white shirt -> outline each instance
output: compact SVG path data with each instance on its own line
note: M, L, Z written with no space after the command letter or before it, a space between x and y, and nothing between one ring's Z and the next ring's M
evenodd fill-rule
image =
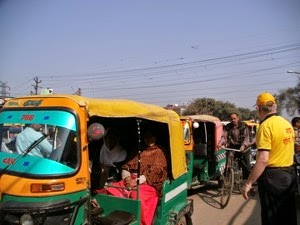
M28 126L25 130L18 134L16 140L16 147L18 154L22 154L32 143L42 137L42 133L36 131L32 128ZM29 155L40 157L49 157L49 156L52 151L52 146L45 138L44 140L31 150L28 154Z

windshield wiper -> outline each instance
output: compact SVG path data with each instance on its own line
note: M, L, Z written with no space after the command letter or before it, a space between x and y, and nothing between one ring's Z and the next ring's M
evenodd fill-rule
M27 154L31 152L32 148L33 149L40 143L47 138L50 134L50 133L48 134L42 134L44 135L40 137L40 138L36 140L24 151L15 159L14 163L10 164L9 164L0 172L1 176L3 174L13 165L22 157L26 156Z
M27 155L27 154L31 152L32 148L33 149L40 143L50 135L51 134L43 134L43 136L42 136L31 144L20 156L23 157Z

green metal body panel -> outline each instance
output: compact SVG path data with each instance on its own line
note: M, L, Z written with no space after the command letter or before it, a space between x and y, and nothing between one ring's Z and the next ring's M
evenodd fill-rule
M199 157L194 155L193 152L189 151L186 152L186 155L189 160L188 163L189 173L188 171L189 187L190 187L194 185L198 185L202 182L207 182L211 180L216 179L224 172L224 169L226 165L226 153L224 149L214 152L214 154L213 158L203 157Z
M173 224L172 220L173 214L178 215L180 214L183 209L187 206L188 202L187 198L188 182L188 174L185 174L175 180L168 180L164 182L163 193L163 195L158 205L154 221L154 224L158 225L163 224Z

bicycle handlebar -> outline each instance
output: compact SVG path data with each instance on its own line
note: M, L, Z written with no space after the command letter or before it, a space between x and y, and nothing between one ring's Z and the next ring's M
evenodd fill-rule
M231 151L241 152L241 150L240 149L228 148L223 148L224 150ZM244 150L243 153L244 153L250 150L250 148L248 148Z

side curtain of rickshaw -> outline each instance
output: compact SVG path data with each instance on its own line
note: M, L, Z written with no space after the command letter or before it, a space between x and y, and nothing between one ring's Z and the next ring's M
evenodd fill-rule
M215 132L215 151L217 151L217 147L220 140L223 134L223 126L221 122L219 121L214 121L216 127Z

